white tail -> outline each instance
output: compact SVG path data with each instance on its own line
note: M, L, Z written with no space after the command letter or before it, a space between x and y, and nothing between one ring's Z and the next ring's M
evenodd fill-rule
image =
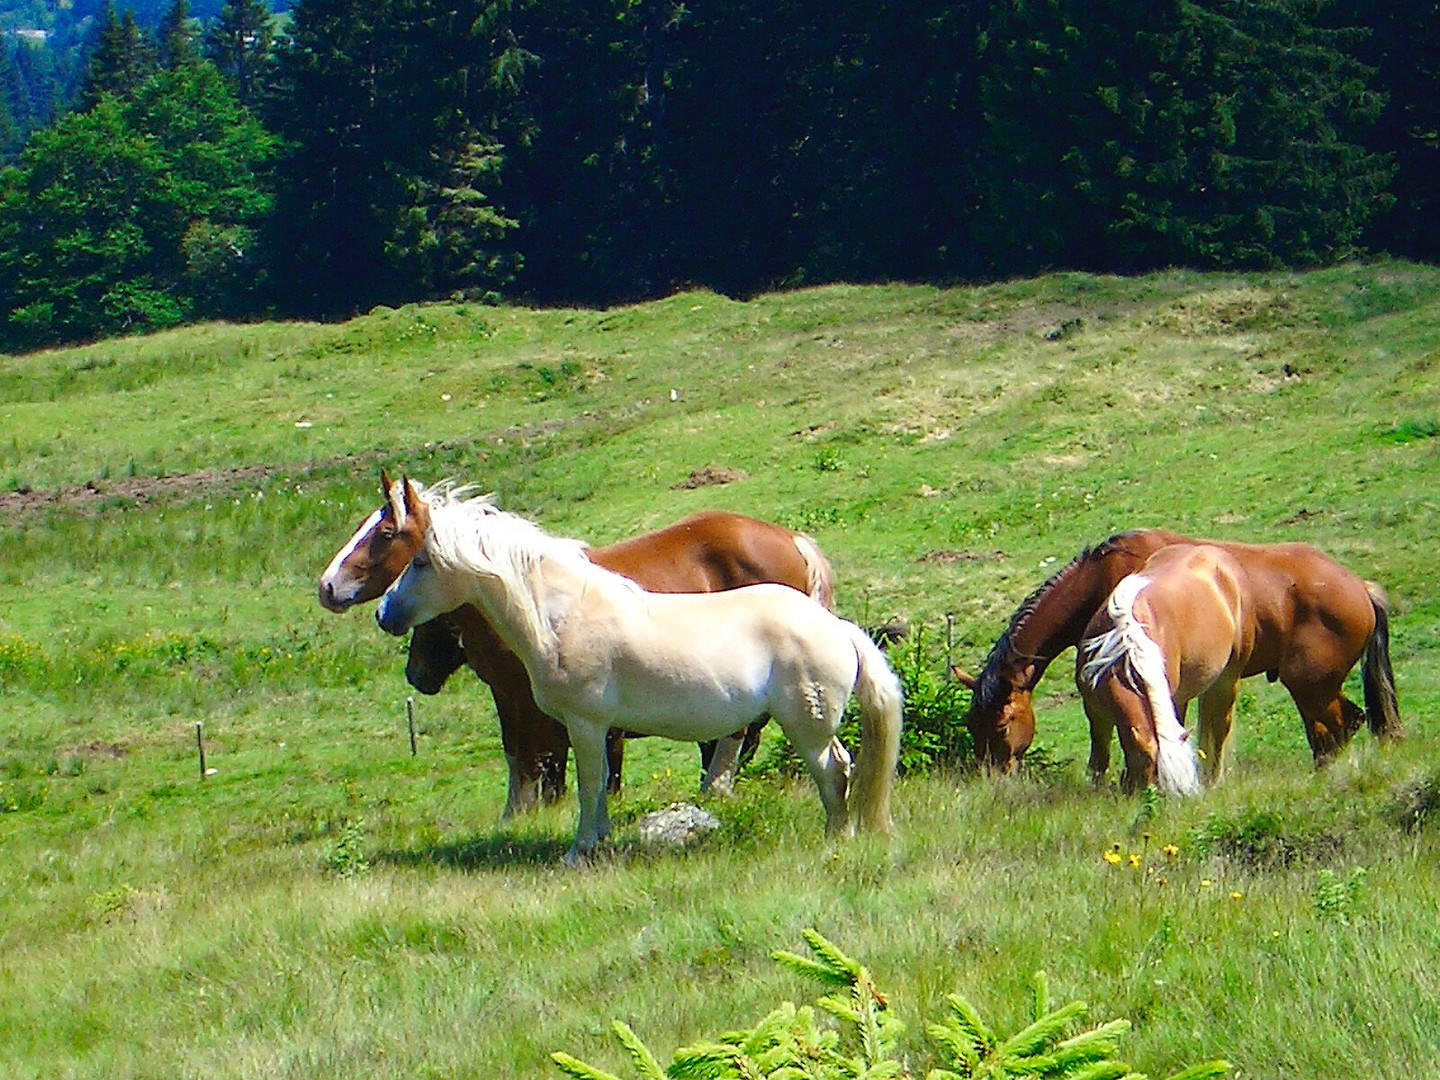
M851 791L851 804L862 830L888 833L891 829L889 802L898 760L903 712L903 695L900 682L888 665L884 655L862 628L852 625L853 638L859 661L859 669L854 690L860 708L861 740Z
M1194 756L1176 712L1166 671L1165 658L1159 646L1133 614L1133 606L1140 593L1150 582L1141 574L1132 574L1123 579L1112 592L1107 602L1107 613L1113 625L1110 631L1081 643L1082 658L1081 677L1093 690L1107 673L1124 664L1117 676L1123 674L1139 682L1149 703L1158 741L1156 769L1158 786L1164 794L1189 795L1199 791L1200 785Z
M806 565L807 575L807 593L828 610L834 610L833 572L829 562L812 539L804 534L796 533L792 538Z

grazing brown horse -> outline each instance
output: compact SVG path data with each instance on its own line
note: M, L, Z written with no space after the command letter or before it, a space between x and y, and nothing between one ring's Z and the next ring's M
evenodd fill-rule
M1372 726L1379 733L1398 734L1399 722L1388 656L1385 600L1378 587L1359 580L1313 548L1301 544L1245 545L1171 545L1154 554L1140 571L1123 579L1087 626L1077 650L1076 678L1091 729L1091 772L1098 780L1108 768L1111 731L1118 732L1126 763L1123 786L1130 791L1154 784L1167 794L1190 794L1198 790L1195 760L1183 725L1189 702L1198 699L1200 768L1207 786L1222 780L1239 680L1263 672L1285 684L1299 708L1317 764L1336 756L1367 716L1339 692L1348 672L1364 655L1363 680Z
M833 576L829 563L810 538L777 525L725 511L702 511L659 531L588 552L591 561L634 580L651 592L712 592L765 582L783 584L806 593L828 608L833 607ZM550 802L563 797L569 740L565 728L536 705L526 671L477 608L467 605L414 628L406 676L422 693L436 693L463 661L492 689L510 775L505 817L533 808L541 797ZM394 482L381 470L383 506L370 515L332 561L319 582L319 599L328 610L339 612L381 596L423 545L424 535L404 511L402 482ZM742 734L701 746L706 787L725 788L748 751L752 751L764 721L757 721ZM610 784L618 786L624 740L610 739Z
M1140 530L1118 534L1081 552L1024 600L993 647L978 678L955 672L974 691L967 721L979 761L988 768L1007 773L1018 767L1034 736L1033 691L1049 664L1065 649L1078 644L1088 623L1123 578L1140 570L1154 553L1173 544L1198 544L1206 542L1164 530ZM1366 595L1366 583L1313 548L1298 544L1262 545L1218 543L1268 584L1279 605L1290 605L1296 640L1303 643L1334 620L1355 617L1356 597ZM1339 748L1333 743L1355 706L1340 696L1339 685L1360 654L1358 647L1337 670L1316 671L1292 655L1289 665L1254 668L1284 682L1302 715L1317 761L1325 760ZM1372 732L1398 738L1402 727L1395 705L1388 653L1388 624L1383 603L1373 606L1366 601L1358 618L1374 630L1371 661L1368 653L1364 680L1366 711ZM1295 565L1312 576L1288 583L1266 550L1306 552ZM1267 616L1276 628L1288 617L1278 609Z

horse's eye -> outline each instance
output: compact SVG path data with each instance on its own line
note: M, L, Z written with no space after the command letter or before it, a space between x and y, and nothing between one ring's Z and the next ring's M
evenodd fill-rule
M429 566L431 561L431 557L427 550L422 549L412 558L412 564L418 569L423 569Z
M397 530L392 526L386 525L381 527L378 531L380 538L387 541L393 541L397 535Z

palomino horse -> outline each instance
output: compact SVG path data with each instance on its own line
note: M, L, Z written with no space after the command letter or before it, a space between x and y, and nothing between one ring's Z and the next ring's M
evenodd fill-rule
M702 511L659 531L588 552L592 561L635 580L653 592L707 592L770 581L800 589L828 607L834 598L831 566L811 539L783 527L725 511ZM435 694L463 661L492 689L510 774L505 817L533 808L540 796L551 802L563 795L569 742L565 728L537 707L522 663L503 643L476 607L467 605L415 627L406 668L407 679L422 693ZM319 584L320 603L339 613L380 596L419 549L424 534L404 513L402 487L381 470L382 507L371 514L331 562ZM723 789L757 742L763 719L747 727L743 740L732 736L702 745L703 786ZM618 789L624 742L616 732L610 740L611 790Z
M1034 737L1033 691L1049 664L1067 648L1078 644L1087 625L1123 578L1140 570L1151 556L1169 545L1208 543L1165 530L1140 530L1118 534L1081 552L1023 601L992 648L978 678L955 672L974 691L966 720L980 763L999 772L1015 771ZM1279 605L1294 605L1290 616L1279 610L1267 613L1267 622L1278 634L1286 622L1298 647L1339 637L1354 639L1354 629L1330 631L1327 626L1364 627L1361 642L1375 629L1364 670L1366 714L1374 734L1398 738L1402 729L1395 703L1388 651L1388 623L1383 603L1373 606L1361 600L1368 586L1354 574L1309 546L1290 544L1267 546L1215 542L1258 579ZM1246 674L1262 672L1285 683L1302 715L1317 763L1339 751L1335 741L1356 708L1339 694L1340 683L1361 653L1359 645L1347 657L1341 648L1326 670L1292 656L1287 666L1255 667ZM1284 552L1303 552L1288 568L1306 575L1289 582Z
M1124 578L1086 628L1077 651L1077 683L1091 728L1091 773L1099 779L1108 768L1111 731L1118 731L1126 762L1123 784L1130 791L1155 783L1166 794L1190 794L1198 789L1195 763L1183 724L1189 701L1198 699L1201 767L1208 786L1222 780L1238 682L1262 671L1286 685L1299 709L1317 765L1335 757L1367 717L1340 693L1346 674L1363 655L1362 678L1372 729L1392 736L1400 731L1393 678L1388 659L1388 616L1382 590L1351 575L1315 549L1301 544L1249 545L1194 544L1168 546L1151 557L1140 572Z
M533 524L479 499L424 498L406 480L403 501L407 516L426 528L424 544L382 600L376 617L384 630L397 635L442 612L473 603L524 665L537 702L566 726L574 750L580 813L572 861L586 855L609 830L605 776L605 731L614 727L678 739L718 738L768 714L786 733L818 786L830 833L850 833L849 754L835 735L852 691L860 702L862 745L852 787L860 827L881 832L890 828L889 797L898 757L902 702L899 682L868 635L797 590L768 583L708 594L656 594L590 561L582 544L549 536Z

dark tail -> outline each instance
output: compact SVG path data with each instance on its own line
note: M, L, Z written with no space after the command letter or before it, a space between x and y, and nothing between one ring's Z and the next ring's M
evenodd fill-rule
M1363 694L1368 725L1373 734L1381 738L1397 739L1403 737L1403 725L1399 715L1396 688L1389 653L1388 600L1382 587L1372 582L1365 582L1375 616L1375 628L1367 645L1362 665Z

